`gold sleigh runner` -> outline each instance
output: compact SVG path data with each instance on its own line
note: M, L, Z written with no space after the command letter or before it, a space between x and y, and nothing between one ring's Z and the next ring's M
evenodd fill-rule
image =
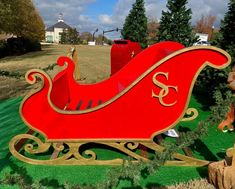
M181 121L193 121L198 115L198 111L193 108L188 108L193 86L201 70L207 65L219 69L224 68L230 64L232 58L224 51L214 47L192 47L186 48L177 42L163 42L154 45L137 54L135 50L135 44L130 44L128 53L124 56L130 56L126 65L114 74L108 79L97 84L87 85L81 84L74 80L74 63L69 57L60 57L57 62L61 66L67 65L65 69L58 73L52 80L44 71L33 69L26 74L27 81L32 84L41 79L43 84L42 88L31 93L23 99L20 108L20 112L22 119L29 128L28 133L14 136L8 146L13 156L20 160L31 164L60 165L122 165L124 159L129 159L133 162L150 161L156 153L162 153L165 149L161 146L162 134L170 130ZM173 160L167 161L165 165L200 166L206 166L210 161L200 160L194 157L189 149L184 148L185 154L173 153ZM111 60L115 62L115 56L119 61L121 55L119 45L132 43L126 40L117 42L112 48ZM135 57L131 56L134 51Z
M93 147L99 145L104 149L106 149L109 153L111 148L115 151L118 151L132 159L132 162L136 162L141 161L148 162L152 158L154 153L161 153L165 149L154 141L132 142L79 142L52 143L48 142L44 142L37 137L32 135L26 134L16 135L11 141L10 144L11 153L17 158L22 161L32 164L40 165L44 164L49 165L119 165L123 164L123 158L116 158L111 160L107 160L97 159L98 158L95 150L83 149L82 148L87 146L87 149L89 146ZM197 159L191 156L184 155L176 152L173 156L174 160L168 161L165 163L166 165L189 166L204 166L209 164L209 161ZM27 142L31 142L25 144L20 151L17 151L16 147L19 141L25 140L23 139L27 139ZM145 153L141 155L141 151L144 147ZM36 155L40 155L35 158L43 157L41 159L34 159ZM149 155L145 152L155 152ZM50 157L48 153L52 154ZM45 156L47 159L45 160Z

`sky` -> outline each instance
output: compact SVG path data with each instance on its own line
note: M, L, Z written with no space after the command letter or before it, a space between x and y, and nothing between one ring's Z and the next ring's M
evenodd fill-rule
M95 35L101 34L105 31L110 30L117 28L122 28L124 21L130 10L135 0L55 0L33 0L34 4L42 17L47 28L57 22L59 13L62 13L64 18L65 23L66 23L72 27L76 27L79 32L89 31L87 32L93 33L98 27L98 32L95 33ZM214 23L215 27L219 27L221 19L223 19L224 15L227 11L228 5L229 0L188 0L188 6L192 11L192 18L191 22L193 26L201 17L203 15L205 16L212 15L217 17L215 24ZM149 19L156 19L160 21L162 11L166 11L167 10L166 6L167 0L145 0L145 4L146 14ZM110 33L106 33L106 36L111 39L116 39L120 38L120 32L115 32Z

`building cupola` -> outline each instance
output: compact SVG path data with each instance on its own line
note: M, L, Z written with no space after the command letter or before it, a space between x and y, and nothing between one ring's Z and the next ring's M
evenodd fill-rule
M64 22L63 18L63 14L61 13L59 13L58 20L58 22Z

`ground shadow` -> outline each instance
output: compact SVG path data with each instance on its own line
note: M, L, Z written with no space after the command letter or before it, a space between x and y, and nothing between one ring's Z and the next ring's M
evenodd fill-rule
M215 100L211 97L208 95L213 95L208 93L198 91L196 88L196 86L195 86L192 93L197 102L201 105L201 110L204 111L209 111L211 106L215 104Z
M5 177L5 179L3 176L2 180L7 179L7 174L9 174L13 178L15 175L15 179L19 179L19 177L18 177L19 175L24 182L24 184L28 185L32 185L33 184L33 180L31 176L28 173L26 168L22 166L19 166L13 162L12 161L10 158L11 156L10 152L2 161L1 159L1 162L0 167L2 171L2 168L6 166L10 167L11 170L10 173L4 173ZM20 184L16 182L15 184ZM10 183L13 185L14 185L14 183Z
M194 144L190 145L189 148L194 152L196 152L202 157L206 160L211 161L218 161L218 159L211 151L203 141L199 139L198 139L196 140L195 140ZM181 132L186 132L191 131L191 129L181 126L179 126L178 131Z
M143 187L139 186L134 186L130 187L122 187L122 189L143 189Z
M197 167L196 170L199 174L201 178L207 178L208 176L208 167L206 166L202 167Z
M6 156L2 159L0 159L0 170L4 170L2 169L7 166L11 163L10 156L11 158L11 154L9 151Z
M59 184L58 180L54 179L51 179L45 178L39 181L39 183L43 186L47 188L48 187L52 187L57 189L58 188L64 188L64 186Z
M195 151L198 152L200 156L204 157L205 160L212 161L218 161L218 159L203 142L199 139L197 140L196 140L194 144L189 147L193 150L191 151Z
M27 58L27 59L34 58L42 56L47 56L54 55L55 53L53 49L49 49L47 46L47 48L40 51L29 52L21 55L17 55L16 57L16 55L4 57L5 58L1 58L1 63L4 63L10 60L13 61L19 61L23 60Z
M147 189L166 189L168 188L160 184L156 183L148 183L146 186Z
M219 158L224 159L226 157L226 153L224 152L219 152L216 154Z
M15 177L16 181L16 182L15 183L10 181L4 184L11 185L19 185L21 189L22 187L30 188L31 188L34 183L33 184L33 179L28 173L26 168L22 166L19 166L10 159L11 156L10 153L0 162L0 171L6 165L10 167L11 171L8 173L3 174L6 175L1 179L3 182L7 180L8 174L11 176L11 179ZM46 188L53 188L57 189L59 188L63 189L66 187L63 185L59 184L59 181L55 179L42 178L39 182L40 185L45 187ZM22 183L22 181L23 181L23 187L21 182L17 182L17 179L20 179ZM19 175L20 177L20 178L18 177Z
M157 183L150 183L148 184L144 187L138 186L132 187L134 186L130 187L122 187L122 189L141 189L145 188L150 189L166 189L168 188Z

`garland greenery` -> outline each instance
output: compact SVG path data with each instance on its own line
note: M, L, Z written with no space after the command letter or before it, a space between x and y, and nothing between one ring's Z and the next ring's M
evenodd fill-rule
M71 189L109 189L116 188L122 180L126 180L130 181L133 187L138 186L142 175L148 176L155 173L166 161L172 159L172 154L182 149L191 145L198 139L202 137L207 134L207 130L208 126L212 126L217 125L223 120L230 107L231 103L235 103L235 98L230 91L223 94L219 91L216 91L214 95L216 101L216 105L211 108L211 114L207 120L201 121L198 124L197 128L193 131L181 132L179 139L174 142L163 142L162 144L165 149L162 153L157 153L151 161L147 163L145 162L133 163L129 160L124 161L122 166L112 168L107 172L106 180L96 185L72 185L65 183L58 188ZM0 185L17 185L21 189L25 188L36 189L43 189L47 187L38 181L32 184L27 181L27 176L21 173L25 171L14 169L13 173L10 174L6 173L4 177L0 182Z
M19 79L25 76L23 75L25 74L21 74L20 72L12 72L1 70L0 71L0 76L2 76L14 78Z
M54 68L57 64L58 63L54 63L54 64L49 65L46 67L41 69L44 71L53 70Z
M10 77L12 78L19 79L24 78L25 74L23 74L17 71L18 72L13 72L2 70L0 70L0 76ZM44 68L39 68L42 69L44 71L53 70L54 68L57 64L58 63L53 63L55 64L48 65L48 66Z

